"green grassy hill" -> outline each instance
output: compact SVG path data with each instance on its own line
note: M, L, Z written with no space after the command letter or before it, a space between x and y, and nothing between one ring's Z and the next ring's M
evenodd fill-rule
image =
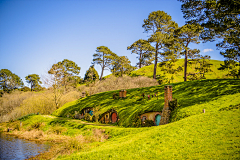
M214 60L210 60L209 63L213 64L211 67L211 68L213 72L210 72L206 74L206 79L212 79L227 78L226 75L228 72L227 70L221 71L223 70L218 70L219 66L220 68L220 64L224 64L224 62L222 61ZM141 68L137 70L132 72L131 75L132 76L146 76L151 78L153 77L153 73L154 65L152 64L153 65L146 66ZM181 82L185 79L183 79L184 75L184 71L182 71L178 73L173 75L174 78L173 83L177 82ZM176 63L174 67L172 68L176 68L179 66L184 67L184 59L179 59ZM194 72L195 70L195 66L193 65L188 65L188 69L187 72ZM157 66L157 75L163 75L164 72L163 72L159 66ZM166 76L169 80L170 79L172 75L168 74L166 74Z
M140 115L146 112L153 111L162 111L164 104L164 85L158 85L160 86L147 87L143 88L127 89L127 97L124 99L113 99L113 93L118 93L118 91L113 91L105 92L97 94L68 103L63 106L57 110L53 114L54 116L67 117L67 115L74 115L75 111L80 111L84 108L89 107L93 107L100 106L100 112L103 113L111 109L115 109L118 113L120 119L117 125L127 127L134 126L134 123L138 120ZM240 104L240 79L217 79L215 80L208 80L192 81L176 83L172 83L173 89L173 98L177 99L179 105L177 109L173 112L170 121L172 122L177 121L190 116L195 115L202 114L202 110L206 108L206 112L213 112L222 108L227 107L231 105L235 105ZM154 97L149 100L145 97L143 100L142 93L146 95L152 95L156 92L158 97Z
M209 112L189 117L174 123L161 126L146 128L143 130L137 129L131 132L126 131L128 135L122 135L115 137L113 137L99 146L96 145L87 151L81 151L70 155L58 157L61 159L239 159L240 157L240 115L240 109L232 109L232 110ZM120 130L113 129L111 131L120 132Z
M74 152L66 153L62 155L56 154L58 159L240 159L240 79L214 79L206 80L173 83L173 97L178 99L179 107L171 113L171 123L165 125L139 128L124 127L99 125L94 123L88 124L82 121L51 116L37 115L28 116L21 119L23 126L26 130L31 130L32 127L42 131L42 135L47 137L48 133L55 132L59 135L66 137L70 135L73 139L68 140L69 145L63 144L63 148L75 149ZM119 125L124 126L131 126L138 115L148 111L161 111L163 106L163 85L151 87L131 89L127 90L127 98L119 100L112 99L112 94L118 91L113 91L101 93L72 102L66 104L54 112L54 115L64 117L68 114L74 114L74 111L89 107L100 105L102 113L112 108L118 111L120 119ZM94 141L92 137L95 135L95 130L100 130L108 135L108 139L103 141ZM151 100L141 99L141 93L149 94L153 93L158 91L158 99L154 97ZM19 126L19 121L14 121L16 122L3 124L6 127L14 128L14 125ZM84 136L89 143L73 140L76 138ZM59 151L56 153L63 153L60 145L54 149ZM205 108L205 113L202 112Z
M173 97L177 98L180 106L172 113L171 122L166 125L147 128L132 129L122 128L106 129L110 134L113 137L101 145L92 147L90 150L75 153L69 156L62 156L58 159L239 159L240 157L240 80L232 80L234 79L222 80L218 79L216 80L208 80L174 83L173 86ZM74 103L74 105L68 104L54 113L57 115L65 116L64 112L83 108L87 106L95 106L92 104L100 104L103 112L113 107L118 111L121 120L120 124L125 125L130 125L132 120L138 115L146 111L155 110L161 110L163 106L163 86L155 86L155 87L132 89L128 91L127 98L123 100L111 100L111 96L113 92L100 93L94 97L88 97ZM154 98L150 100L140 100L140 93L151 93L159 91L159 99ZM201 112L205 109L206 113ZM124 134L120 133L127 132Z

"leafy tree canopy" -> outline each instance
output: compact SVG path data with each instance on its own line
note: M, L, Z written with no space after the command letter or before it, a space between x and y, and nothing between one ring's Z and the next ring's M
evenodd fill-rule
M136 64L139 65L139 68L143 67L141 66L146 66L151 64L153 60L153 56L154 52L152 52L156 49L146 40L140 39L136 41L131 45L126 48L129 50L131 50L131 53L134 53L139 55L139 57L137 57L139 60L140 61Z
M131 66L131 63L129 59L125 56L121 56L119 57L118 57L113 61L112 66L113 66L111 70L114 75L118 77L119 76L123 76L123 74L130 74L134 69L135 71L136 67Z
M100 65L102 69L101 73L100 80L102 80L103 73L105 69L110 69L111 67L112 62L117 56L116 54L111 51L108 47L104 46L99 46L99 48L98 46L95 54L93 54L93 64L98 64Z
M18 76L10 71L11 70L5 69L1 69L0 72L0 88L4 90L5 91L16 89L23 86L23 83L19 76Z
M196 54L200 53L198 52L193 52L196 50L189 50L188 46L189 46L190 43L196 43L196 44L200 43L199 37L202 30L202 27L198 24L185 24L185 25L177 29L175 29L175 35L177 40L181 46L182 49L184 49L184 52L180 52L185 56L184 71L184 81L187 81L187 71L188 57L193 57L195 53Z
M183 13L185 18L189 24L200 24L204 29L200 36L204 41L212 41L217 38L221 38L223 40L217 44L217 48L221 50L220 54L224 56L228 62L224 63L227 65L221 67L221 69L225 68L229 68L229 62L234 66L240 65L240 37L239 39L240 31L240 0L178 0L183 3L181 9ZM237 76L240 77L240 67Z
M36 88L40 87L40 85L38 85L43 83L40 81L40 79L39 75L35 74L31 74L25 77L27 83L29 83L31 87L31 91Z
M91 65L87 71L86 71L84 79L86 81L94 81L100 78L99 77L99 76L97 71L95 69L93 64L92 67Z
M173 33L176 28L178 28L178 25L172 20L171 16L166 13L163 11L155 11L151 13L150 13L148 17L148 19L144 19L144 23L142 26L147 33L151 33L151 35L148 41L155 44L154 66L153 77L155 80L156 78L156 72L158 60L163 60L163 59L166 55L164 51L164 49L168 48L169 46L173 44L174 35Z
M70 60L66 59L65 58L62 62L58 62L58 63L52 65L52 68L47 72L52 75L53 75L53 82L54 88L59 88L62 84L64 87L64 93L66 90L66 88L69 83L73 82L71 77L78 75L80 72L80 67L74 62Z

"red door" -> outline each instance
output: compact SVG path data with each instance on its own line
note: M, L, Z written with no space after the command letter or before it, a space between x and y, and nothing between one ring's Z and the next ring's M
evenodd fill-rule
M113 124L114 123L117 121L117 115L114 111L114 113L112 113L111 119Z

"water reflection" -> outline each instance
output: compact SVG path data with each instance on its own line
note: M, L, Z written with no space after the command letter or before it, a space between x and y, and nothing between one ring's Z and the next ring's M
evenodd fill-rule
M0 159L8 160L9 159L26 159L32 156L35 156L42 152L47 150L50 146L49 144L43 144L25 140L16 138L2 133L0 131Z

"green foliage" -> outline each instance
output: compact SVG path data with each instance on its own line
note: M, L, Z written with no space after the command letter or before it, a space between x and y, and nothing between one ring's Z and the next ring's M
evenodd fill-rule
M16 89L23 86L23 83L19 76L18 76L10 71L11 70L5 69L1 69L0 72L0 89L2 89L4 91L10 91L14 89Z
M114 100L112 97L114 93L119 92L119 90L106 92L95 94L90 96L65 105L54 112L53 115L58 116L66 117L67 113L72 114L76 111L80 111L86 107L90 107L94 108L99 105L99 114L102 114L107 111L111 109L115 109L118 113L119 119L118 125L127 127L128 126L132 126L136 121L135 117L137 117L146 112L155 111L162 111L164 104L164 85L158 85L160 86L147 87L143 88L127 89L127 95L125 99ZM217 79L213 80L190 81L186 83L173 83L173 98L178 99L178 106L172 114L172 121L176 121L188 116L188 112L181 115L179 113L182 109L190 106L197 105L211 101L215 98L219 98L225 95L240 93L239 80L228 80ZM149 101L147 97L143 99L142 96L143 92L146 95L153 95L156 93L157 97L153 96ZM201 110L199 113L203 112Z
M158 80L159 84L170 83L171 83L171 79L173 84L174 77L173 79L174 74L175 75L179 72L183 70L181 66L175 67L176 63L178 60L175 56L171 58L167 58L166 61L161 62L158 64L161 70L162 72L163 70L163 76L159 75L157 75L156 79ZM169 74L172 76L168 78L164 75Z
M63 95L66 94L67 90L67 86L75 85L76 87L76 82L80 79L76 77L80 72L80 67L74 62L70 60L66 59L65 59L61 62L56 63L58 64L53 64L51 69L48 72L48 73L53 76L48 80L52 88L53 93L54 95L53 97L56 109L57 108L59 108L59 104ZM62 87L63 86L65 87Z
M35 129L39 129L41 127L42 123L43 122L37 122L33 124L32 123L31 128Z
M50 130L50 132L52 132L58 135L60 135L67 131L66 127L58 126L60 125L57 125L53 126Z
M238 69L236 68L239 67L240 67L240 65L236 62L233 60L226 60L223 62L225 63L220 65L222 66L217 69L222 70L226 70L229 72L225 75L229 77L237 78L239 77L239 73L240 73Z
M151 120L146 120L142 123L142 127L149 127L154 126L154 122Z
M178 107L178 104L177 99L173 99L172 101L169 101L169 108L172 112L173 111Z
M86 71L84 79L84 81L94 81L100 78L99 77L99 76L97 71L95 69L93 64L91 67L90 65L90 68Z
M150 13L148 17L148 19L144 19L144 23L142 26L146 32L151 32L151 35L148 41L155 44L154 67L153 78L156 79L156 73L158 60L166 58L170 54L174 54L174 52L165 52L166 49L169 49L169 47L174 45L173 41L174 39L174 34L173 36L174 29L178 27L177 23L176 23L172 20L170 15L169 15L163 11L155 11L151 13Z
M16 120L20 120L23 121L30 118L31 116L36 115L35 113L31 113L31 114L26 115L19 118Z
M227 111L235 109L239 109L240 108L240 104L236 104L238 105L230 105L230 106L219 109L219 111Z
M166 73L163 68L158 65L157 72L157 79L160 83L158 84L168 84L170 83L169 80L172 83L181 82L183 81L184 73L183 71L178 72L175 74ZM218 70L218 68L224 63L223 61L213 60L208 60L206 59L205 61L210 64L212 64L210 70L211 68L212 72L206 72L204 75L206 79L229 78L229 71L227 70ZM143 67L142 68L132 72L130 75L131 76L146 76L150 78L152 78L152 70L155 68L153 67L155 66L152 65ZM196 70L196 67L200 67L200 63L194 64L190 64L191 61L189 61L188 72L188 74L194 73L198 73L199 71ZM172 67L175 71L179 67L183 67L184 61L184 59L180 59L176 61ZM232 66L236 71L237 69L237 68L233 66ZM171 80L171 78L173 75L173 80Z
M153 58L153 56L155 48L151 46L149 42L146 40L140 39L136 41L131 45L127 47L128 50L132 50L131 53L134 53L139 55L139 57L137 57L139 60L140 61L136 64L140 66L137 68L140 68L144 66L148 66L148 65L152 64Z
M119 56L121 57L116 57L112 63L112 68L111 70L113 75L117 77L121 76L122 78L123 74L125 74L129 75L132 71L136 69L136 67L131 66L131 62L129 60L126 56Z
M36 89L40 87L40 85L38 85L43 83L40 81L40 79L39 75L35 74L31 74L25 77L27 83L29 83L31 87L31 91L34 89Z
M25 86L21 88L20 91L27 92L32 90L29 88L29 87Z
M184 69L184 81L187 81L187 72L188 58L193 58L197 55L198 55L200 51L195 49L196 50L190 50L188 47L190 43L196 43L196 44L200 43L199 38L199 36L202 30L202 28L200 25L196 24L187 24L179 28L174 31L176 36L177 36L177 42L179 42L182 47L182 50L185 50L181 53L185 56Z
M68 148L68 150L75 150L76 152L69 154L63 154L57 159L150 159L159 159L159 157L170 159L239 159L239 147L240 141L239 137L240 129L240 111L239 107L240 101L240 84L238 79L227 79L223 80L208 80L192 81L173 84L173 97L178 99L179 106L173 112L171 123L166 125L143 128L126 128L114 126L109 126L87 125L83 122L79 120L73 120L49 116L45 116L39 115L31 116L23 121L23 127L27 127L39 121L47 125L40 127L46 133L55 131L56 134L76 137L80 136L79 139L68 139L68 143L64 144L64 148ZM133 119L135 123L141 123L140 119L135 112L138 108L130 109L134 107L129 100L137 98L136 104L139 100L136 96L142 96L143 91L154 91L154 89L163 90L163 86L156 86L148 88L138 88L130 90L127 98L129 105L122 107L116 107L120 114L125 111L135 115ZM93 139L92 135L98 135L96 130L99 130L109 135L110 139L105 141L96 143ZM84 103L84 99L91 103L92 99L89 97L73 102L65 107L68 111L74 104L76 108ZM98 98L103 97L99 102L106 100L109 96L115 103L112 97L113 92L105 93L98 94ZM16 124L20 122L7 123L11 129ZM93 143L87 144L81 139L84 134L86 140ZM147 102L154 100L145 101L144 110L155 104L147 106ZM109 106L101 107L101 111ZM203 113L202 109L205 109L205 113ZM159 95L163 96L162 91ZM144 92L146 95L151 93ZM86 149L83 145L87 145ZM7 125L2 123L0 125ZM116 102L114 105L117 106Z
M240 30L239 26L240 2L237 0L218 0L210 1L212 0L191 1L179 0L183 3L180 9L183 11L184 17L187 21L187 23L196 24L200 24L204 29L200 37L205 41L212 41L222 39L222 42L218 43L216 46L221 50L220 54L226 58L226 61L234 61L240 64L240 47L239 42L240 44L239 38ZM237 74L240 78L240 67Z
M92 116L88 113L87 112L84 116L84 120L88 121L92 121Z
M100 80L102 80L103 72L104 70L108 68L109 70L111 67L112 62L117 56L117 55L111 51L108 47L104 46L98 46L96 52L98 52L94 54L93 57L94 57L93 60L93 64L98 64L100 65L102 69L101 73Z
M58 62L58 63L52 65L52 67L48 72L48 73L53 75L54 77L54 81L57 82L52 85L55 85L60 84L65 86L66 89L67 84L71 79L71 77L78 75L80 73L80 69L81 69L76 63L70 60L66 59L65 58L62 62Z
M190 60L188 60L188 62L190 65L194 65L195 67L195 72L192 72L188 73L188 77L186 77L190 80L193 80L206 79L205 75L207 74L205 73L212 72L211 66L214 64L210 63L210 56L206 56L208 55L204 56L197 56L197 57Z

